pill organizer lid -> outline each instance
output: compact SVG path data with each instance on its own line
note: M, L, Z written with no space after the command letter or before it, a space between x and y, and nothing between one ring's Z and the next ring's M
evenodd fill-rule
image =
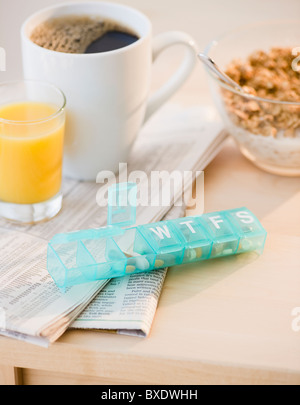
M108 206L107 221L108 225L114 225L120 227L127 227L135 224L136 220L136 207L137 185L136 183L127 183L123 183L115 184L109 187L108 192Z
M60 244L78 241L88 239L90 240L95 239L108 238L116 236L121 234L125 231L117 226L105 226L105 227L82 230L74 231L75 232L56 234L50 241L51 244Z

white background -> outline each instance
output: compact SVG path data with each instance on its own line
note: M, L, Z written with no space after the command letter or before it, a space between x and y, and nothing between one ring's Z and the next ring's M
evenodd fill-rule
M169 30L184 30L194 37L201 51L215 37L231 29L250 22L262 21L278 19L300 18L300 0L124 0L117 1L137 8L148 16L152 21L154 34ZM20 42L20 27L23 21L32 13L47 6L67 2L56 0L0 0L0 46L6 50L6 72L0 72L0 81L12 80L22 78L22 72ZM205 73L199 63L191 77L184 86L173 98L177 102L184 102L188 104L195 104L199 102L210 102ZM179 61L181 49L176 49L167 50L156 63L153 74L153 88L158 87L169 75L172 71L172 67L168 63L169 53L178 54ZM195 92L195 88L199 90Z

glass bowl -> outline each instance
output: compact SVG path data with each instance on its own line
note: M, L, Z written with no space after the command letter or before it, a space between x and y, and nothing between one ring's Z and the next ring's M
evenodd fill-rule
M300 102L259 97L255 95L246 95L220 81L210 70L206 67L213 99L228 131L236 141L242 154L260 168L271 173L288 176L300 176ZM300 75L300 32L299 28L300 20L293 20L251 24L232 31L210 43L205 50L204 53L213 59L224 72L232 61L238 59L244 61L255 51L269 51L273 48L290 48L293 62L290 68Z

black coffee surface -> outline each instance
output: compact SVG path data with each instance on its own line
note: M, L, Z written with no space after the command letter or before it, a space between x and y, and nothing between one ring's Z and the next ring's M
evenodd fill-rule
M30 36L31 40L38 45L53 51L69 53L94 53L105 52L125 47L136 41L138 37L135 32L116 21L103 18L99 16L73 15L68 15L62 17L52 18L43 22L34 28Z
M99 38L94 41L86 48L85 53L98 53L110 51L122 48L127 46L137 41L139 38L135 35L128 33L114 30L107 32Z

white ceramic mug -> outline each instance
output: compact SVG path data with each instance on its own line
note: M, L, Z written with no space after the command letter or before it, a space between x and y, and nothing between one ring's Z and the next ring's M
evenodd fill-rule
M128 154L141 126L183 83L191 72L195 64L197 49L194 41L188 34L176 31L161 34L153 39L151 23L147 17L135 9L114 3L93 2L89 3L68 3L50 7L37 12L28 18L23 24L21 30L24 79L48 81L58 87L65 93L67 100L67 115L64 163L64 175L81 180L95 180L98 172L102 170L118 171L119 162L127 162ZM37 45L30 40L30 34L37 25L50 18L77 14L99 16L117 21L133 30L140 37L136 42L123 48L102 53L84 54L75 54L58 52L46 49ZM175 44L182 44L187 48L182 63L178 69L160 89L149 98L152 64L161 51Z

